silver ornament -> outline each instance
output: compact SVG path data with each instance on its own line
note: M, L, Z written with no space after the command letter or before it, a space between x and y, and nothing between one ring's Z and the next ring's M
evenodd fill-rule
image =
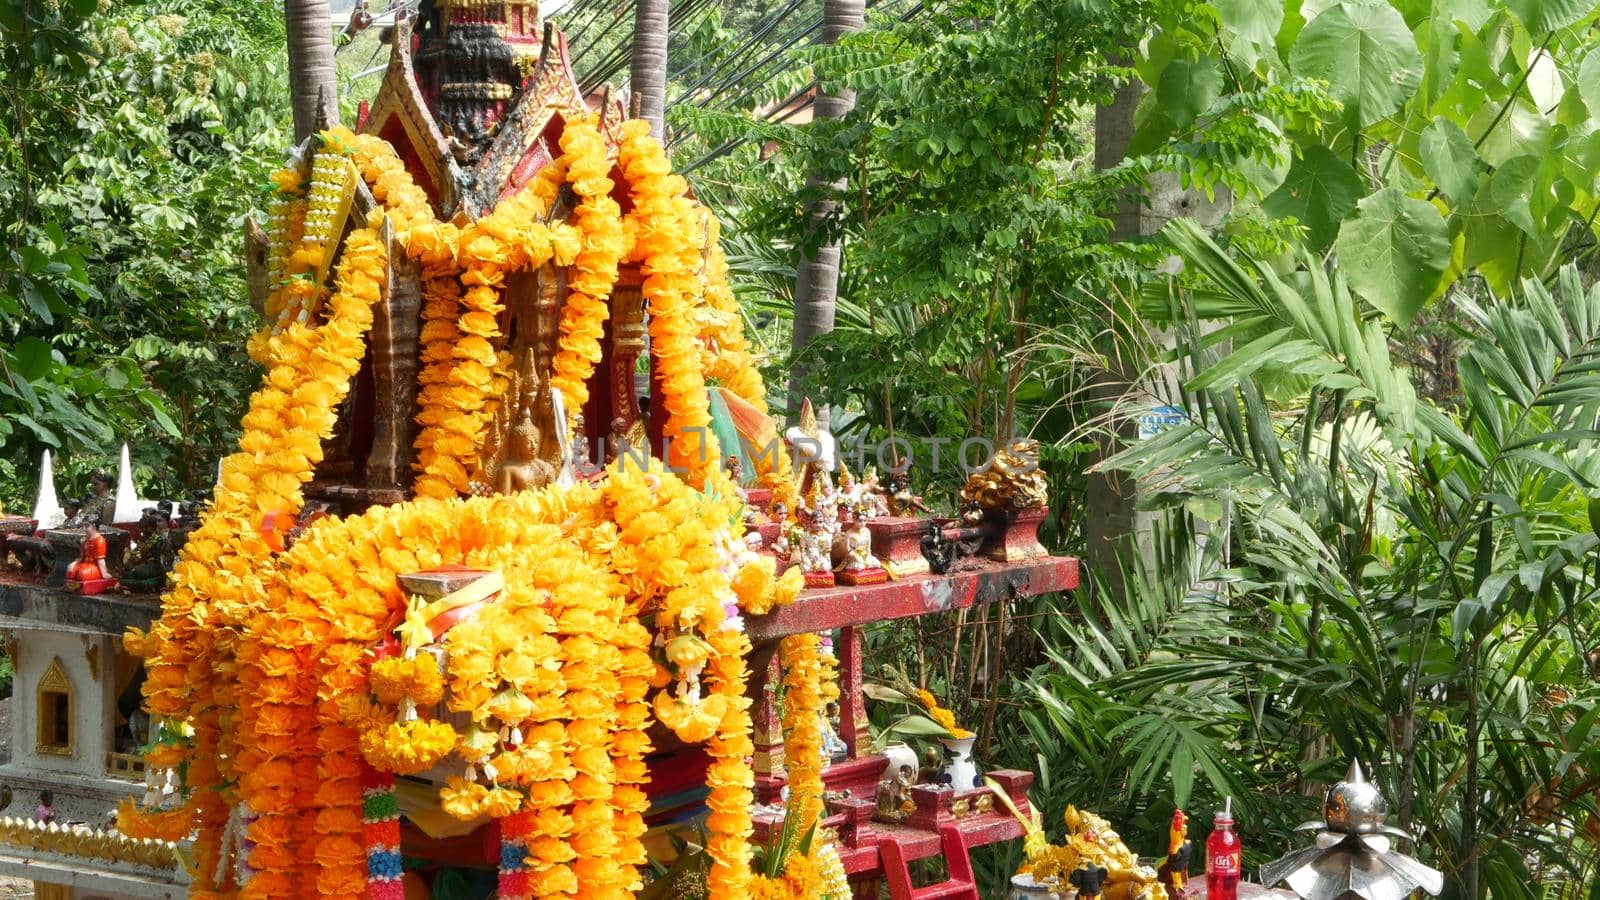
M1403 900L1419 887L1431 895L1440 894L1444 885L1442 873L1391 849L1393 837L1410 838L1405 833L1386 824L1387 804L1376 786L1367 781L1359 764L1353 760L1345 778L1328 791L1323 805L1324 820L1306 823L1295 830L1317 830L1314 846L1294 851L1261 869L1261 881L1268 887L1283 881L1304 900Z

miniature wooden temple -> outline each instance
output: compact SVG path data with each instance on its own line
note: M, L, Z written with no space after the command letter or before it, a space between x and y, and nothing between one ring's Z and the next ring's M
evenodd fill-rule
M268 323L250 349L268 368L236 453L223 461L212 510L187 543L156 621L154 594L67 595L13 572L28 605L56 608L55 626L14 632L26 670L54 689L83 682L76 657L47 672L65 615L95 622L102 672L121 665L108 635L131 625L126 645L146 661L148 708L160 719L138 822L122 824L193 846L195 890L223 896L427 896L447 879L467 896L589 896L630 896L646 859L670 865L705 828L703 896L743 896L752 848L780 844L796 785L822 783L815 829L841 884L793 896L977 896L968 850L1021 836L1031 774L990 771L1004 800L979 783L908 782L898 807L885 814L880 795L897 777L868 732L863 628L1077 588L1078 561L1047 556L1035 534L1047 511L1036 446L1014 443L967 486L959 519L932 518L899 474L886 486L811 455L807 445L824 439L808 410L782 446L746 343L712 220L610 91L586 95L573 75L565 35L541 24L534 0L425 0L415 17L396 19L383 84L351 132L330 129L304 143L282 173L269 229L246 228L251 299ZM795 636L838 633L839 716L796 723L777 701ZM836 728L843 750L817 758L792 754L784 736ZM929 891L912 883L911 861L944 857L948 880ZM122 574L121 560L79 559L74 571L91 586ZM75 744L75 768L100 768L99 736ZM131 528L134 547L167 534L153 520ZM174 844L138 844L147 862ZM593 839L575 821L605 825Z

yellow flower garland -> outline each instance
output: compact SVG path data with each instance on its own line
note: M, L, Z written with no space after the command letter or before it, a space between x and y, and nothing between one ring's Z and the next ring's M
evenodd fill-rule
M443 315L425 321L422 338L425 342L424 363L431 367L421 389L423 429L417 440L421 470L414 489L418 496L442 498L466 493L501 384L497 375L505 364L493 343L499 336L498 317L503 308L501 297L507 274L537 268L551 261L560 266L572 265L583 240L579 230L563 224L546 226L542 221L549 204L540 190L526 190L499 204L492 213L462 231L455 242L461 271L460 321L452 323Z
M608 300L618 277L618 266L626 248L620 208L610 195L614 184L609 177L611 165L595 116L568 123L561 140L570 181L581 200L575 217L584 236L583 250L578 254L561 318L558 351L552 363L551 385L563 393L571 419L580 414L589 397L588 382L602 356L601 340L609 313Z
M750 355L750 347L744 333L742 312L728 282L729 268L725 253L718 242L720 225L714 216L705 211L707 243L705 251L705 304L701 312L700 337L703 367L706 374L766 414L767 408L765 387Z
M281 652L293 655L306 635L324 634L322 677L345 679L319 687L322 727L370 748L385 743L400 755L416 752L412 736L394 733L385 713L352 716L350 697L421 680L409 663L383 663L376 684L346 677L362 648L375 641L393 606L392 578L405 571L453 560L506 574L507 594L446 635L453 707L469 710L478 728L519 727L522 744L490 758L458 735L457 748L476 764L488 757L502 784L476 792L464 779L451 783L441 797L457 813L483 811L497 790L515 802L501 811L532 811L537 834L529 841L542 875L533 880L546 895L625 896L638 885L635 866L642 861L643 755L648 751L642 697L654 668L645 649L650 639L636 617L645 614L691 626L711 647L705 679L721 713L713 739L711 843L726 885L748 875L750 717L742 689L747 638L729 627L718 597L741 600L721 566L720 540L733 504L698 493L670 474L613 471L606 485L464 501L416 501L354 518L321 522L287 553L274 585L281 624L297 624L288 632L263 618L257 629L288 638ZM318 820L358 821L359 791L345 793L345 809L325 805ZM249 785L268 807L275 780L265 773ZM352 877L324 864L328 885ZM559 674L536 664L536 659L563 659ZM515 696L503 696L495 685L509 677ZM323 845L339 832L319 826Z
M822 779L823 757L822 726L824 711L820 690L821 678L820 639L814 632L783 637L780 646L780 659L784 669L785 701L783 724L785 736L785 765L789 780L790 799L787 814L798 818L798 833L805 834L815 824L822 810L824 789Z
M238 452L224 460L213 509L185 547L174 573L174 589L164 598L163 617L148 636L132 630L128 649L145 654L150 673L145 687L147 705L153 713L174 720L192 717L196 738L189 757L187 813L200 818L201 834L196 851L201 888L208 888L221 851L217 835L229 812L219 787L227 774L216 766L219 759L250 760L249 752L236 752L221 732L221 709L240 709L233 679L195 675L219 668L220 659L231 656L238 632L262 601L262 561L272 553L264 534L285 531L302 504L301 487L321 458L321 441L332 432L336 409L359 365L372 316L371 305L380 299L385 254L373 226L353 232L347 242L325 323L315 328L297 322L262 343L270 366L262 387L253 397ZM170 833L183 827L181 817L169 814L141 825L137 811L129 809L130 830L150 829Z
M703 370L764 407L733 303L714 230L641 125L625 127L618 159L635 207L625 220L611 197L610 163L597 126L590 120L567 123L560 159L483 219L463 227L437 221L427 198L385 142L339 130L325 133L315 197L299 198L300 176L281 172L273 226L282 239L273 309L325 310L326 323L298 314L252 340L251 351L269 367L235 454L224 461L214 508L185 551L161 618L148 635L131 631L126 646L148 659L147 700L153 713L193 725L193 741L157 747L151 763L188 763L186 804L174 811L125 815L126 830L177 838L199 824L197 896L279 897L304 892L308 871L323 896L356 896L364 891L360 761L403 774L443 763L452 752L473 769L440 791L445 808L461 815L519 816L539 896L627 897L640 886L651 711L686 740L707 743L709 885L714 897L742 897L759 888L750 874L751 720L745 690L749 644L737 615L793 601L800 585L741 549L735 497L710 432ZM603 484L474 501L449 500L464 489L507 375L498 319L505 276L551 263L573 269L552 379L576 413L586 398L619 261L642 262L673 463L690 471L689 484L664 471L613 470ZM363 353L389 250L377 237L384 213L424 276L418 501L318 523L287 554L279 550ZM421 654L372 662L367 654L405 605L396 576L456 562L506 574L502 596L446 635L446 667ZM791 813L814 821L821 807L816 638L787 643L792 752L817 759L790 769L798 800ZM305 241L308 220L322 227L339 167L353 164L383 210L346 239L332 294L308 278L339 229ZM252 877L241 889L224 864L223 827L236 801L249 809ZM543 222L564 183L580 200L571 224ZM445 697L474 723L464 735L431 710ZM653 658L648 621L672 648L666 669ZM817 883L813 859L793 860L790 882Z
M635 235L634 257L641 262L644 281L641 289L648 304L652 359L659 375L661 397L656 399L667 411L664 434L669 440L669 461L677 470L688 472L692 484L703 484L709 470L721 468L722 460L713 435L709 432L710 414L704 379L700 370L694 305L697 289L695 273L699 266L698 217L686 196L687 184L681 176L673 175L663 147L650 135L647 123L632 121L625 123L618 158L635 202L630 217Z

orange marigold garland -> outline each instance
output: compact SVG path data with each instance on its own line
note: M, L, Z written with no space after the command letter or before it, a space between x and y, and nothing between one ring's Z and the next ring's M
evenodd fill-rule
M750 346L744 332L742 311L728 283L729 265L719 242L720 224L708 211L701 211L705 219L706 240L704 269L705 287L705 303L700 312L700 335L704 371L710 377L764 413L768 412L765 386L750 354Z
M786 636L780 643L780 657L784 672L785 695L783 722L785 737L785 766L788 774L790 797L787 814L798 818L797 833L806 834L815 823L822 809L823 725L824 708L820 688L822 670L819 636L813 633Z
M552 261L561 266L571 265L582 244L577 230L563 224L546 226L542 220L548 206L541 183L500 203L492 213L462 231L455 242L461 271L460 320L452 324L442 317L424 322L425 363L432 366L429 379L422 381L423 429L417 440L421 470L414 489L418 496L449 497L467 492L488 420L493 416L503 361L493 342L498 336L503 291L507 274L533 269ZM448 361L436 359L448 350Z
M222 732L221 709L241 709L230 663L238 636L264 600L263 580L274 540L302 505L301 487L321 458L321 443L333 429L336 409L359 365L372 316L371 305L381 299L381 277L386 255L373 227L353 231L346 245L325 323L314 328L297 321L262 343L270 366L262 387L253 397L238 452L224 460L213 509L187 545L174 572L174 588L163 600L163 616L148 637L132 630L128 647L146 656L151 674L146 683L147 704L153 713L173 721L191 720L195 735L193 752L188 755L188 810L199 817L200 839L196 846L199 885L207 890L219 869L221 825L229 816L226 796L215 788L232 776L239 756L251 757ZM129 830L157 828L170 833L180 820L164 813L159 824L141 823L135 810ZM227 772L218 769L218 760L231 760Z
M577 224L583 235L583 248L577 257L561 319L558 349L552 363L551 385L563 393L571 417L578 415L589 398L587 383L602 355L601 340L609 313L608 299L618 277L618 265L626 248L619 206L611 196L610 161L594 117L568 123L561 140L570 181L581 200L576 213Z
M637 124L625 126L619 159L635 208L625 220L615 203L604 141L592 119L567 123L559 160L476 224L441 223L390 147L374 138L332 131L309 198L285 175L274 231L319 230L280 259L282 306L297 312L251 346L269 371L246 419L239 452L224 462L213 513L191 539L161 621L126 643L151 661L146 688L152 711L194 729L154 750L151 765L188 764L187 804L176 811L124 818L125 829L179 837L199 818L197 890L206 897L236 890L227 859L243 821L252 845L243 896L274 897L315 891L327 897L363 893L362 759L389 773L461 764L439 795L448 812L501 818L511 847L527 854L502 872L505 895L625 897L640 888L651 712L687 741L707 743L709 886L713 897L742 897L762 887L750 874L751 720L745 687L750 646L739 615L792 601L800 586L742 547L737 502L710 434L704 371L744 398L764 406L711 221L693 204L658 144ZM673 463L691 472L687 483L662 470L614 469L603 483L479 500L454 500L475 472L485 427L509 382L499 320L506 275L546 265L573 267L552 381L576 412L584 403L620 258L641 261ZM399 245L422 266L424 283L418 500L316 524L285 554L282 541L361 356L386 261L376 218L348 236L332 293L308 279L338 228L321 235L336 176L353 165L387 212ZM787 726L794 764L792 814L812 822L820 812L821 705L815 635L786 641L790 702ZM437 642L397 583L398 576L455 562L507 574L495 602ZM802 856L784 870L789 883L818 884L816 859ZM406 639L407 655L377 660L370 653L394 631ZM464 734L434 710L441 701L472 718ZM578 209L556 208L562 184L573 185Z
M709 469L720 468L722 460L710 429L709 402L699 364L698 335L694 312L699 261L698 222L682 176L673 175L663 147L650 135L647 123L632 121L625 123L618 158L635 202L630 216L635 236L634 256L640 260L644 279L642 290L649 312L650 352L660 379L661 402L667 411L664 433L669 437L669 461L676 470L688 472L691 483L703 484Z

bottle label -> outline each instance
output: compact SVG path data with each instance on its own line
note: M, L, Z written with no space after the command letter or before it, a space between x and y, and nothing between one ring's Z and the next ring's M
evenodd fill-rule
M1240 855L1228 853L1214 855L1211 861L1211 870L1218 874L1232 874L1240 871Z

